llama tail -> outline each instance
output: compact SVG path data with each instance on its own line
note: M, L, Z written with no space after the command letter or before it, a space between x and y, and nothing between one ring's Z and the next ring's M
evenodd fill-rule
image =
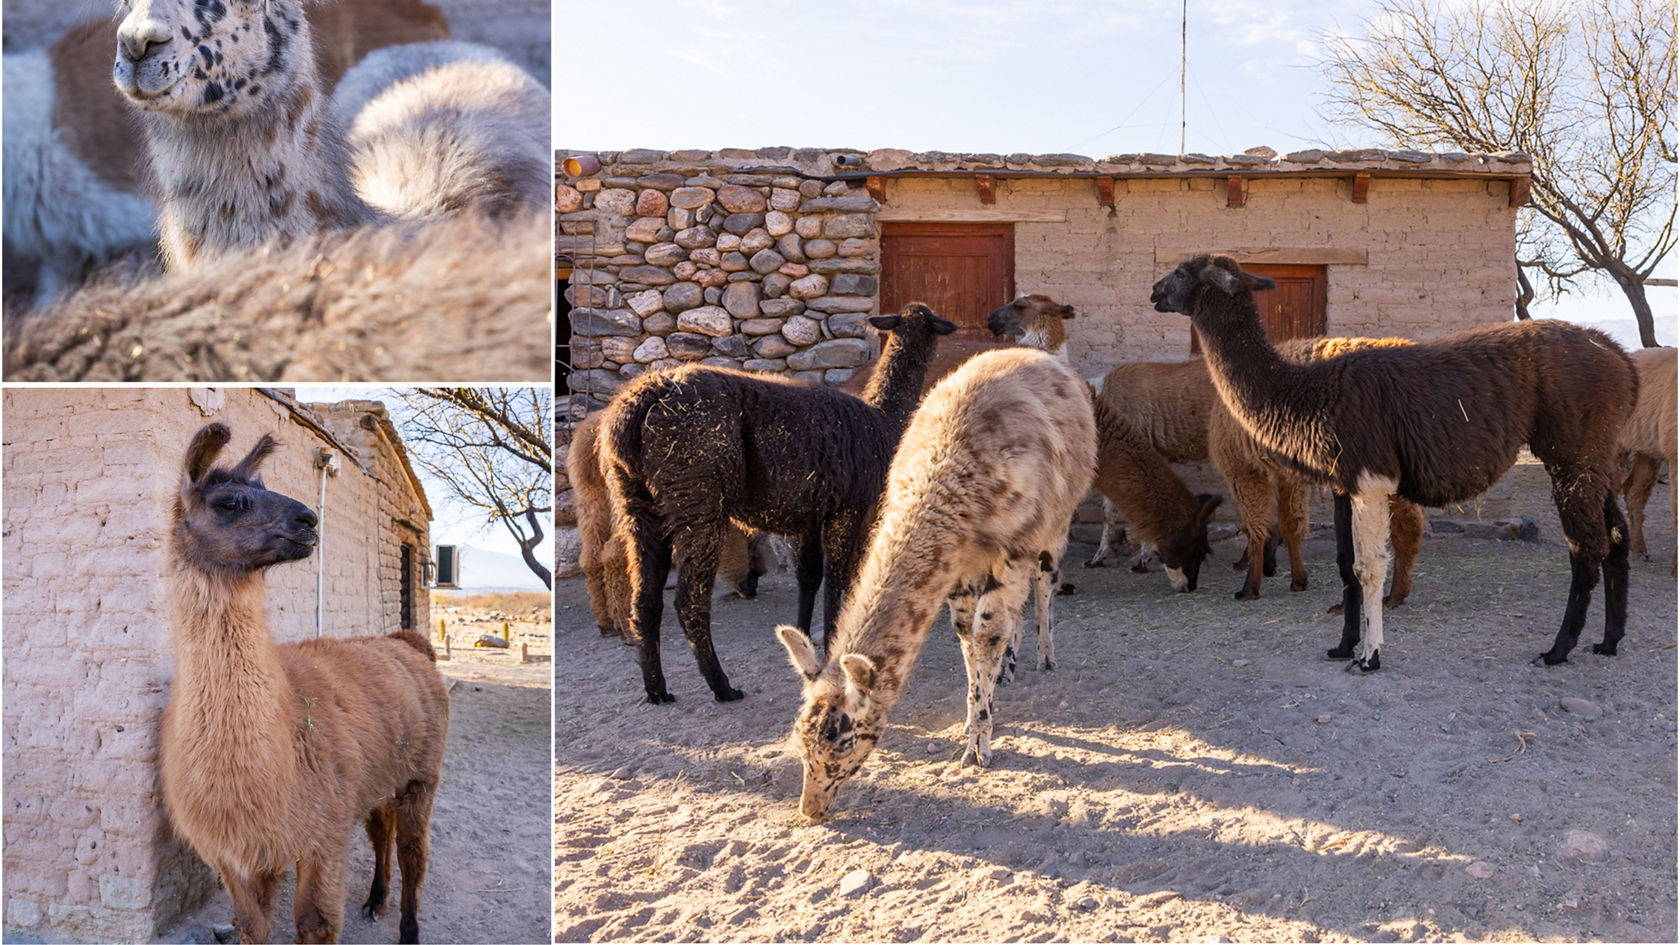
M387 638L406 643L422 653L435 664L436 660L435 652L428 640L416 631L404 629L388 634Z
M623 465L639 466L645 421L653 408L668 393L668 385L662 383L642 384L614 400L610 407L611 413L603 419L597 438L597 452L605 469Z

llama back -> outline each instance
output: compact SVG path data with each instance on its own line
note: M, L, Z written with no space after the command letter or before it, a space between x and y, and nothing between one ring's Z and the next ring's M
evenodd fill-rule
M1638 401L1634 413L1623 427L1619 440L1619 448L1671 459L1676 456L1676 417L1677 353L1675 347L1640 348L1628 354L1638 373Z
M292 712L301 729L327 733L314 750L344 755L350 765L363 768L358 788L364 792L400 790L412 779L436 781L447 734L449 695L435 664L436 656L428 642L414 630L402 630L383 636L314 639L280 646L278 651L290 685L301 695ZM347 740L334 733L352 734Z
M1183 362L1136 362L1118 365L1102 378L1098 393L1150 441L1151 446L1170 462L1193 462L1207 459L1208 418L1218 399L1204 362L1197 359Z

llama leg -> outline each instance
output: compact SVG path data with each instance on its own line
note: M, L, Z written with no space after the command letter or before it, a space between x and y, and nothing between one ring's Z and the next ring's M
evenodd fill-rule
M1626 523L1612 493L1608 493L1606 497L1604 516L1610 539L1609 552L1604 561L1605 633L1603 642L1590 647L1594 654L1614 656L1619 642L1624 634L1626 620L1630 549Z
M386 805L372 810L366 822L366 831L372 846L374 862L374 874L371 888L362 910L363 917L371 920L384 916L388 910L388 895L396 813L392 806Z
M614 624L608 602L605 576L602 567L598 561L593 561L584 568L590 609L597 622L598 630L601 636L614 636L618 631Z
M280 878L279 874L272 873L251 875L242 874L231 868L221 870L221 877L231 899L234 912L234 922L242 943L267 943L272 927L273 898Z
M417 914L419 891L426 873L429 855L429 825L436 789L436 784L411 782L398 804L396 825L398 862L401 872L402 887L400 904L399 943L419 943Z
M867 529L851 514L842 514L824 526L822 538L824 597L824 646L825 652L834 631L844 598L849 591L854 578L860 551L868 542Z
M1290 590L1294 593L1308 589L1308 577L1301 550L1309 528L1309 516L1308 512L1309 496L1307 484L1298 480L1278 476L1275 489L1277 505L1279 533L1286 548L1289 559L1291 578Z
M295 941L299 943L329 943L338 941L345 895L345 869L349 849L344 848L324 852L317 849L298 862L296 887L294 898Z
M1412 573L1421 545L1426 523L1422 508L1406 499L1396 497L1391 500L1389 516L1395 556L1395 564L1390 593L1384 599L1385 607L1402 607L1411 590L1413 582Z
M1361 587L1354 571L1354 546L1351 496L1337 490L1333 496L1334 526L1336 539L1338 572L1343 586L1342 614L1344 619L1343 630L1339 644L1327 652L1328 659L1351 659L1360 640L1360 616L1362 609Z
M1103 518L1103 525L1097 550L1084 566L1088 568L1107 567L1107 559L1111 556L1115 544L1116 534L1120 529L1119 512L1105 496L1102 500Z
M676 701L666 687L660 654L660 630L664 598L664 585L670 570L672 553L669 546L654 540L644 541L639 533L634 542L627 545L632 587L631 636L639 644L639 658L648 702L654 704L670 703Z
M1245 474L1227 473L1226 478L1236 509L1242 532L1245 537L1245 550L1242 564L1246 565L1247 575L1243 584L1232 596L1237 600L1251 600L1259 598L1264 560L1264 550L1270 517L1271 494L1262 477Z
M1047 550L1039 554L1038 568L1034 572L1034 590L1036 627L1038 635L1038 667L1042 672L1054 669L1054 658L1052 616L1052 598L1059 580L1059 571L1056 558Z
M1625 500L1631 540L1631 552L1642 561L1650 560L1644 536L1645 509L1658 478L1660 462L1654 458L1636 453L1632 455L1632 466L1623 482L1621 490Z
M822 544L819 533L799 537L794 540L794 553L796 561L796 577L798 589L798 602L796 626L809 637L813 621L816 595L822 580L823 564Z
M1354 569L1361 591L1361 641L1349 670L1368 674L1380 669L1379 652L1383 642L1383 614L1382 589L1389 563L1389 504L1391 480L1372 482L1362 474L1361 485L1376 485L1356 492L1351 498L1351 522L1355 556Z
M719 527L714 524L695 522L682 533L675 604L680 623L703 676L719 703L743 699L744 692L732 687L717 657L711 636L710 615L718 559Z
M1595 487L1591 471L1574 471L1566 467L1554 467L1548 463L1553 479L1553 496L1570 552L1571 580L1564 616L1552 648L1535 659L1535 665L1554 665L1564 662L1578 641L1594 589L1599 580L1600 566L1609 555L1611 538L1606 529L1609 518L1606 503L1615 502L1606 487ZM1615 537L1619 544L1626 545L1625 523L1617 509L1616 520L1623 530ZM1615 642L1606 638L1605 645L1614 655ZM1610 615L1607 607L1607 636Z
M1019 639L1023 606L1032 578L1028 562L1015 562L1005 566L1001 585L982 594L977 604L977 616L970 646L975 667L972 672L965 732L967 743L961 764L988 765L992 754L990 745L995 707L996 679L1010 641Z
M974 707L980 699L980 662L974 637L975 619L979 611L982 588L992 577L988 574L978 579L958 581L956 590L948 598L952 626L959 639L960 648L964 658L967 681L969 716L965 723L964 733L966 738L975 726ZM969 759L966 751L962 763L967 764Z

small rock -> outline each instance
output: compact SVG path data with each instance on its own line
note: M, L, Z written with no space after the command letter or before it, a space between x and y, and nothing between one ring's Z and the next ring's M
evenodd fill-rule
M211 930L217 942L224 943L237 941L238 937L237 928L230 922L228 923L219 923L212 926Z
M1492 878L1495 874L1495 868L1490 864L1484 861L1479 860L1472 863L1465 868L1465 872L1474 879L1484 880Z
M181 945L211 945L218 941L211 929L204 925L195 925L188 930L185 936L181 941Z
M497 635L484 634L473 644L478 647L497 648L506 648L510 647L510 642Z
M1088 910L1095 910L1098 905L1097 900L1090 896L1083 896L1075 904L1077 908Z
M1559 700L1560 707L1572 714L1580 716L1584 719L1591 720L1599 718L1603 713L1602 708L1590 701L1575 697L1564 697Z
M1586 831L1568 831L1560 850L1564 855L1581 859L1602 859L1609 851L1609 845L1600 835Z
M1245 667L1251 665L1252 661L1247 659L1237 659L1232 661L1232 665L1235 667Z
M616 780L629 780L633 775L632 769L629 765L625 765L618 768L609 775L610 778Z
M838 894L842 897L849 897L859 894L868 888L873 883L873 877L868 870L858 869L850 872L843 877L838 888Z
M1323 715L1315 718L1315 722L1319 724L1327 724L1333 721L1333 716L1327 715Z

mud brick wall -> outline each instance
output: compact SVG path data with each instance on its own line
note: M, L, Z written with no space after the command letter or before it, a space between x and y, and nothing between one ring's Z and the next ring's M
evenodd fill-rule
M266 431L282 442L263 467L266 485L314 507L320 498L314 448L329 444L280 404L250 389L10 389L4 395L4 913L5 927L52 939L148 940L216 887L215 875L170 835L157 784L158 725L174 671L163 567L168 520L186 446L196 429L213 419L229 423L235 437L222 458L234 462ZM374 458L367 473L352 458L340 456L341 474L327 483L325 633L339 635L396 630L396 610L385 574L396 491L384 460ZM269 619L276 637L285 642L315 635L316 557L269 571ZM424 549L427 517L410 510Z

